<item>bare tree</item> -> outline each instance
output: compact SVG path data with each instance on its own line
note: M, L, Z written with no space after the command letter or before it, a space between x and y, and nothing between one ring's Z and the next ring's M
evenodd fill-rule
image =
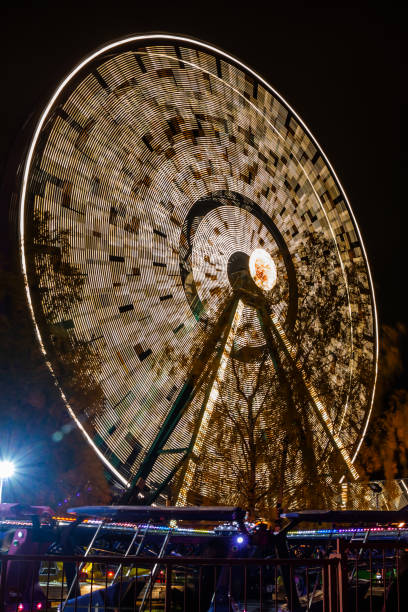
M282 444L273 428L276 421L277 398L276 377L269 375L271 363L268 353L264 351L255 371L251 365L231 358L230 369L235 381L235 389L221 388L219 401L211 422L211 428L215 433L216 453L214 459L215 474L225 473L227 481L235 483L233 501L247 509L252 517L260 507L266 508L271 500L271 495L278 488L279 474L271 470L272 465L271 458ZM223 494L222 487L226 481L221 479L216 482L217 494L220 498Z

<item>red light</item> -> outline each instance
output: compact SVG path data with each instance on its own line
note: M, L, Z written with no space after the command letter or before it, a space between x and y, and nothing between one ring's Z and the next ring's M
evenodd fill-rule
M24 609L24 607L23 603L20 603L18 606L18 610L20 611Z
M39 610L43 609L42 608L42 603L40 602L38 602L36 608Z
M110 578L114 577L114 572L111 570L110 569L107 573L107 577Z

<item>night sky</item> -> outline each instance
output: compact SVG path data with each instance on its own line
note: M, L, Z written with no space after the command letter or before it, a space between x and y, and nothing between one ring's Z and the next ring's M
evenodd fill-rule
M294 108L315 136L334 167L350 200L365 242L374 279L381 323L408 322L408 311L405 300L407 249L407 196L406 192L407 140L407 64L404 55L407 36L406 16L390 5L358 2L351 6L342 3L329 7L323 4L283 2L248 2L241 9L233 2L210 2L124 3L119 0L105 5L99 2L35 3L5 3L1 10L2 35L1 102L1 162L2 172L15 137L28 115L46 101L56 84L78 61L104 43L132 33L159 31L189 35L213 43L242 60L263 76ZM1 201L2 214L7 215L8 201Z

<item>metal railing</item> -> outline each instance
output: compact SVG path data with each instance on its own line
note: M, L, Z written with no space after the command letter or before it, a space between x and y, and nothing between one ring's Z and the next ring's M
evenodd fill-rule
M406 554L407 543L402 541L384 541L364 542L337 540L337 555L343 568L343 575L348 578L342 590L347 592L349 609L358 611L365 610L372 612L379 610L385 612L403 612L408 609L408 566Z
M58 609L62 612L249 612L297 612L301 610L329 612L379 611L398 612L408 609L408 602L403 600L402 580L400 572L400 550L406 546L400 542L372 543L353 543L337 540L337 549L327 558L291 558L287 559L267 558L217 558L167 556L162 558L131 555L47 556L28 555L1 556L0 599L4 612L41 612Z

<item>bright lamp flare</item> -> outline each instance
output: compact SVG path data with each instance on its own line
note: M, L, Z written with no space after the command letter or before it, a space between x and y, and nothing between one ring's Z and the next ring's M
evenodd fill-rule
M276 283L277 277L277 273L275 264L268 252L263 249L255 249L252 253L249 260L249 265L251 276L258 287L265 291L270 291Z
M4 461L0 461L0 479L4 479L12 477L15 471L15 467L13 463L12 462L7 460L2 460Z

